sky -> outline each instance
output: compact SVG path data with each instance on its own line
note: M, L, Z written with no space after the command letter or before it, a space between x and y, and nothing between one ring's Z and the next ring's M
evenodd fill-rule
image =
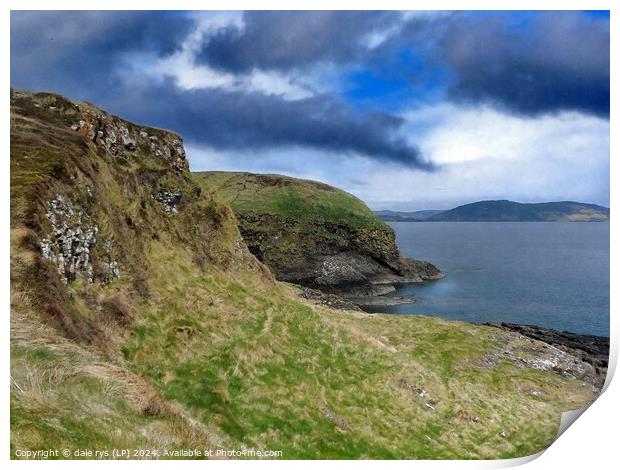
M60 93L72 99L89 101L112 113L141 124L171 129L183 135L191 170L225 170L283 174L322 181L356 194L374 209L414 210L445 209L477 200L507 199L525 202L572 200L609 205L610 74L609 13L597 11L406 11L250 11L246 12L126 11L12 11L11 16L11 87Z

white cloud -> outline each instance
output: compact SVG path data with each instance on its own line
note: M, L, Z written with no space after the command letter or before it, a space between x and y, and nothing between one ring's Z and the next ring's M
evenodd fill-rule
M408 124L405 130L431 160L440 164L489 159L512 160L522 160L528 156L533 159L544 158L570 157L560 150L564 146L574 153L580 150L586 152L593 148L597 148L609 140L609 128L608 121L574 112L567 112L535 118L506 114L489 107L469 107L463 108L448 104L442 104L411 111L403 115Z
M248 89L266 94L271 94L278 95L288 100L296 100L310 97L313 93L311 89L303 83L299 83L294 77L289 77L281 73L270 71L254 70L238 84L239 90L246 90Z
M418 144L427 158L441 165L439 171L428 173L356 155L345 155L305 149L289 148L256 152L216 152L210 149L187 148L193 170L214 169L279 173L320 180L354 193L375 209L386 208L413 210L428 208L450 208L463 203L486 199L509 199L525 202L568 200L609 204L609 121L576 113L566 113L530 118L506 114L484 107L468 108L451 105L439 105L408 112L403 116L408 120L405 128L411 141Z
M505 114L487 107L459 107L454 105L442 104L412 111L403 115L407 121L405 128L411 141L417 143L425 157L442 166L438 172L425 174L417 171L387 172L371 177L373 191L366 196L377 204L388 204L410 201L414 204L436 204L445 207L453 204L484 199L506 198L527 201L570 199L608 204L609 196L609 121L573 112L542 116L537 118Z
M369 49L373 49L379 46L389 39L400 33L406 24L410 21L417 19L424 19L428 20L450 15L451 11L431 10L409 10L399 12L400 16L400 21L395 21L382 30L375 30L368 34L363 40L364 45Z

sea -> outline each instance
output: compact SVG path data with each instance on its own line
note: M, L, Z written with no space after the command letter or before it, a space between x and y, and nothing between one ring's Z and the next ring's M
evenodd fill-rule
M608 223L576 222L389 222L396 234L397 243L402 255L431 262L447 275L442 280L399 286L393 296L416 296L416 303L387 307L372 307L371 311L405 315L418 314L479 323L491 322L496 323L505 322L534 325L576 333L609 336L610 302L610 236Z

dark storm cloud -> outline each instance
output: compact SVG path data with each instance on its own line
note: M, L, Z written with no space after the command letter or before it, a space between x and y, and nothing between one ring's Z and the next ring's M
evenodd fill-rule
M70 94L87 100L90 94L99 92L104 88L114 86L115 82L113 72L120 66L123 55L132 52L146 52L158 55L172 53L194 24L186 12L95 11L12 11L11 16L11 84L30 89L44 89Z
M217 68L238 72L249 70L253 68L285 70L305 66L324 61L339 62L351 62L364 56L366 49L364 41L370 33L382 30L399 21L400 16L399 12L361 11L253 11L244 13L244 27L240 29L234 26L224 28L208 39L199 55L198 60Z
M450 69L451 79L439 74L432 93L446 89L451 100L489 103L529 115L568 109L607 116L609 107L609 23L606 19L572 12L535 14L515 24L516 13L457 13L436 17L415 17L406 23L398 12L246 12L244 29L223 28L206 41L198 59L243 78L254 68L278 70L282 76L303 79L303 69L320 63L333 62L337 71L342 60L363 71L372 68L379 79L407 76L424 72L433 67ZM396 162L423 169L433 169L401 135L402 119L386 111L385 102L376 103L384 111L367 112L356 106L368 91L380 89L372 74L363 75L363 93L356 95L319 95L290 102L276 95L222 88L184 90L146 66L157 57L164 57L176 50L197 24L190 14L181 12L12 12L11 17L11 83L14 87L63 93L72 98L91 101L108 110L137 121L177 130L190 142L222 149L254 150L288 146L303 146L336 153L362 154L377 160ZM364 44L370 33L393 32L384 43L370 51ZM128 61L144 74L137 80L124 71ZM423 86L415 98L425 100Z
M322 62L351 64L396 76L409 75L413 85L425 77L439 77L439 82L428 86L448 88L448 98L458 102L486 103L519 113L532 115L565 110L574 110L605 117L609 115L609 19L582 12L565 11L545 12L457 12L441 15L415 16L406 21L398 12L331 11L298 12L245 12L243 29L232 26L221 30L207 39L197 59L214 67L237 73L249 71L254 68L285 70L298 69ZM383 44L374 50L367 47L365 41L372 32L379 33L390 29L394 34ZM444 69L448 73L437 75L432 69Z
M222 149L250 150L287 146L301 146L341 153L358 153L381 160L397 162L414 167L431 169L431 165L423 161L418 150L397 135L402 122L401 118L382 112L358 113L336 97L320 96L294 101L287 101L275 95L219 89L181 90L170 80L157 79L136 81L118 80L118 74L123 64L120 60L131 52L165 55L175 50L188 33L188 16L176 13L138 12L19 12L12 15L11 34L12 85L24 88L61 92L73 98L86 99L122 116L160 127L171 128L181 133L187 141ZM334 25L333 20L322 15L312 15L314 27L305 29L298 37L307 37L310 31L327 33ZM354 14L345 22L351 27L370 20ZM305 49L304 61L322 52L319 47ZM261 16L260 28L268 28L270 15ZM294 24L283 22L273 25L281 30L285 24L295 30Z
M303 146L338 153L358 153L380 160L395 162L431 171L434 166L424 161L417 148L407 143L398 133L403 119L387 113L377 112L358 114L346 105L327 96L320 96L294 101L287 101L277 96L257 93L232 92L215 89L207 90L182 91L166 85L144 91L135 100L139 105L126 108L124 115L131 118L180 131L188 142L206 145L221 149L253 150L291 146Z
M490 103L520 113L532 115L563 110L573 110L605 117L609 116L610 73L609 68L609 21L580 12L545 12L518 17L499 13L477 15L459 13L424 25L419 22L411 26L419 28L416 37L435 41L437 59L443 61L454 73L454 81L449 87L449 97L457 101Z

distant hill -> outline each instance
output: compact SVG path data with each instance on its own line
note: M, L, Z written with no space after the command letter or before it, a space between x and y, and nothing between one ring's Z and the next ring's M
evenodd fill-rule
M384 210L375 211L375 214L384 221L395 222L404 222L425 221L434 216L445 211L439 210L423 210L411 212Z
M588 222L609 220L610 210L601 206L570 201L539 203L521 203L505 200L493 200L491 201L482 201L464 205L434 215L426 220L433 221L577 221Z

